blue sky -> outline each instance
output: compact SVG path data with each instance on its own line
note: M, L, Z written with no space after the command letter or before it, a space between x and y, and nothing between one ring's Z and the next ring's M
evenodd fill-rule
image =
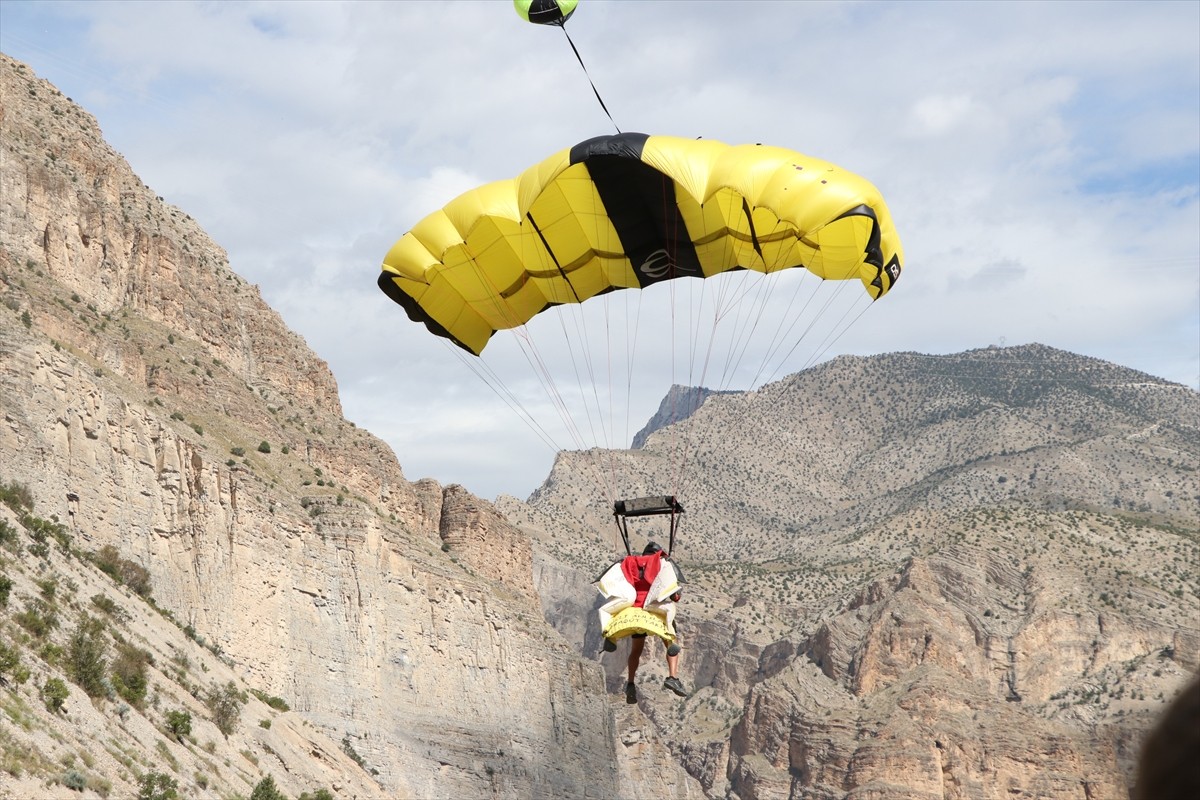
M907 265L896 288L818 357L911 350L935 354L1034 341L1119 363L1196 388L1200 377L1200 4L1194 2L886 3L582 2L568 29L621 129L786 146L861 174L881 188L904 241ZM547 426L545 438L527 428L453 352L411 323L373 285L389 245L422 217L476 184L514 175L557 150L611 129L560 31L523 24L507 2L24 2L0 0L0 49L29 65L96 116L107 139L155 192L193 216L230 255L232 268L247 278L335 371L348 417L391 443L408 477L461 483L482 496L527 495L546 477L556 449L620 441L643 424L671 383L696 378L676 364L642 363L621 417L605 437L569 433L535 390L516 347L489 345L493 368ZM815 354L799 352L768 372L801 369ZM667 337L650 312L640 337ZM755 378L738 374L727 385L751 389Z

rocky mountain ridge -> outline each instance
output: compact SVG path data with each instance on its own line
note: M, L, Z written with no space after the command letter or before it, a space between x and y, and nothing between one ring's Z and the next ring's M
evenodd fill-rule
M651 434L663 428L686 419L693 414L709 396L723 394L732 394L732 391L715 390L704 387L696 387L673 385L664 397L655 413L642 429L637 432L632 439L631 448L636 450L642 448Z
M834 360L753 392L710 398L688 419L654 433L639 452L561 453L548 480L525 504L505 500L501 508L582 581L619 548L604 501L597 498L592 464L621 465L630 497L669 487L681 442L692 443L693 475L680 493L687 519L675 551L689 580L682 612L685 679L697 687L682 713L672 714L652 698L645 709L674 753L712 797L1128 797L1139 741L1157 712L1200 665L1200 624L1195 565L1200 557L1200 398L1191 388L1037 344L941 356L904 353ZM598 644L599 631L576 622L594 600L561 584L542 593L546 615L586 653ZM610 689L620 685L620 658L607 662ZM643 538L665 539L651 527Z

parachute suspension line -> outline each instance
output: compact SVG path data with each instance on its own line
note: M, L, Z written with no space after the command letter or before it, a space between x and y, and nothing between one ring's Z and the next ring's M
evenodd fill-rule
M678 226L681 215L670 213L671 206L678 206L673 190L674 182L664 175L660 183L660 217L664 222L663 238L668 247L670 268L673 272L678 266ZM679 304L677 282L673 273L667 282L669 298L671 335L669 344L671 367L669 394L672 398L672 407L668 410L671 418L678 416L675 404L679 402L678 398L670 392L670 388L675 386L677 378L677 351L676 331L678 323L677 312ZM673 453L669 461L675 465L676 473L673 483L677 484L678 476L678 468L681 461L681 454L678 441L672 448ZM666 228L667 221L674 218L675 225L673 229ZM690 379L691 370L689 364L688 374ZM673 485L672 494L678 486Z
M568 434L575 443L582 442L582 437L568 405L562 396L553 377L553 373L542 356L535 341L525 326L514 329L514 339L550 402L557 412Z
M685 489L688 463L693 452L698 452L700 444L694 444L695 425L687 425L685 438L679 445L682 451L682 456L676 461L676 475L673 482L677 496L681 496ZM719 319L714 312L713 317L714 321L708 337L708 343L705 349L704 359L696 385L703 389L716 340L716 331ZM691 417L698 408L692 401L687 411L687 417Z
M566 38L592 88L595 95L601 107L612 123L618 134L623 133L613 118L596 87L594 82L591 78L578 50L571 39L566 29L565 25L559 26L563 31Z
M523 325L521 329L526 333L516 337L521 346L522 352L559 415L568 433L578 449L585 451L589 450L586 441L572 412L570 406L563 397L553 376L553 372L541 354L532 336L528 332ZM574 364L575 358L569 336L564 336ZM590 457L595 465L595 455L591 452ZM599 484L604 490L609 488ZM601 475L603 470L597 469Z
M712 361L719 327L723 319L732 311L746 309L746 314L739 313L735 319L734 332L725 356L718 391L728 388L749 345L754 331L763 317L772 293L768 287L778 282L775 272L767 271L768 265L756 232L748 204L743 198L743 207L750 230L753 246L764 266L760 280L740 282L754 284L740 291L722 285L714 302L713 320L700 374L700 386L704 385ZM697 439L695 427L689 426L683 442L684 454L679 467L677 493L684 494L690 484L683 484L688 475L687 465L693 455L698 455L708 436ZM694 341L699 339L700 327L698 319ZM753 297L747 309L744 301L749 297ZM738 342L742 343L739 351Z
M560 415L569 428L569 415L553 384L549 371L536 352L536 348L525 325L520 322L517 315L489 275L479 268L474 254L470 254L476 277L491 288L494 299L493 308L511 323L515 340L552 404L558 406ZM458 347L447 344L450 350L529 427L554 451L562 449L554 438L535 417L515 393L483 357L468 358Z
M630 411L632 400L632 391L635 357L639 336L643 294L639 291L636 295L636 312L632 329L632 335L627 337L626 354L625 415L625 435L623 441L632 443L630 436ZM629 331L629 296L632 292L624 292L626 303L626 330Z
M823 304L775 367L771 374L772 378L778 372L817 324L826 314L837 298L845 290L848 281L838 281L836 287L831 291ZM784 343L783 339L772 343L771 349L765 356L755 377L756 382L768 366L769 360L775 356ZM827 340L830 334L845 317L849 312L849 308L837 322L830 326L822 343ZM816 363L816 356L812 355L800 369L801 371ZM797 321L795 318L784 336L789 336ZM822 281L817 288L818 291L825 285L826 281ZM817 294L814 290L813 297ZM820 343L815 350L820 348Z
M515 324L512 329L513 337L551 404L556 410L569 436L580 450L590 450L576 421L553 376L553 371L541 354L538 347L527 326L523 324ZM529 214L528 219L541 240L545 252L552 261L576 299L576 309L580 300L577 293L533 217ZM527 418L533 416L506 386L509 395ZM517 316L511 312L506 301L500 300L503 312L515 322ZM575 356L569 336L564 336L573 363ZM554 450L563 450L547 433L543 440L548 438ZM480 271L479 277L491 285L491 281ZM497 297L503 297L498 288L493 285ZM588 420L589 426L594 427L589 413ZM608 493L612 497L611 488ZM497 378L498 383L504 383Z
M702 374L706 376L716 344L717 326L734 309L745 310L745 300L753 293L754 298L748 314L739 314L735 321L735 332L725 353L722 375L717 388L723 390L729 387L749 341L748 337L764 312L766 301L770 294L763 288L774 281L772 275L768 274L755 281L755 289L729 293L732 297L725 297L726 291L722 289L721 311L715 312ZM686 451L679 471L678 496L686 496L699 477L689 472L687 468L692 456L698 456L702 447L712 439L713 431L697 433L696 427L688 426L683 445ZM746 341L739 352L734 356L739 340Z
M854 308L847 308L838 322L830 331L806 361L800 368L800 372L819 362L824 355L850 328L854 326L863 315L875 304L868 296L868 301L857 314L834 335L833 331L838 328ZM776 368L776 373L782 366L782 362ZM775 373L773 373L769 380L773 379ZM785 360L791 354L791 350ZM859 300L855 302L863 302Z
M752 386L760 385L760 380L770 361L784 345L799 321L807 318L807 310L824 284L824 281L819 282L805 300L797 313L792 313L801 290L805 288L809 273L805 270L787 305L786 313L782 314L775 332L752 379ZM820 310L814 314L808 325L801 333L766 382L772 380L782 365L795 350L823 315L831 302L831 297ZM784 329L784 322L789 320L787 327Z
M583 308L583 301L563 268L532 213L526 211L526 216L554 265L575 298L575 303L566 303L570 308L558 315L559 324L563 330L563 339L571 359L571 366L575 373L575 381L587 420L588 430L593 441L605 441L606 446L604 418L596 384L594 361L590 348ZM609 500L614 499L615 486L602 486L605 470L596 460L595 448L589 445L570 412L569 406L559 393L551 372L539 358L542 371L553 390L559 414L570 431L578 449L590 452L594 468L601 477L601 487L606 489ZM564 319L564 313L571 313L575 320L576 335L580 343L580 359L576 357L575 348ZM581 358L589 383L592 387L592 397L599 420L594 419L592 408L587 399L588 394L580 368ZM601 436L595 433L599 426Z
M734 298L729 310L737 309L740 313L735 325L735 335L731 338L719 387L724 390L730 386L749 348L772 294L772 288L779 280L774 273L765 273L748 288Z
M698 376L695 372L703 327L705 299L709 288L709 281L703 279L699 285L700 300L691 327L692 347L689 376L689 382L701 388L705 386L716 344L719 325L725 313L726 303L732 293L729 281L718 280L713 283L715 296L712 300L711 322L707 331L707 339ZM695 444L695 428L689 424L682 440L677 443L682 455L676 459L676 474L673 481L677 497L686 491L689 463L693 454L700 450ZM686 416L690 417L698 408L693 399L686 410Z
M550 433L545 430L505 383L492 369L479 358L470 358L456 345L451 344L448 340L442 339L443 345L450 351L482 382L490 388L553 452L561 449Z
M784 270L770 270L763 253L748 206L743 198L743 209L746 213L752 239L755 249L763 263L762 279L757 281L737 298L732 307L740 309L744 298L753 293L753 299L742 323L734 327L739 329L735 336L731 339L720 386L723 390L728 387L747 352L759 323L762 319L771 298L774 294L774 286L783 280L778 276L783 274ZM777 221L773 234L777 231L781 223ZM756 388L753 382L749 388Z
M570 356L572 367L592 442L603 439L597 433L597 426L603 434L603 420L594 419L592 407L587 398L588 393L580 367L581 359L591 386L591 392L599 413L599 401L596 392L595 372L593 368L585 322L581 306L576 305L557 316L563 333L562 337ZM610 473L598 459L594 446L577 433L576 444L579 449L589 452L589 456L598 475L603 476ZM610 484L602 486L609 500L616 500L615 487ZM575 328L574 337L568 330L565 318L568 313L572 315ZM578 338L580 345L580 352L577 357L573 338Z
M575 299L576 317L576 326L579 330L582 326L582 301L568 276L533 217L531 212L527 212L526 216L537 234L544 248ZM582 397L585 393L570 337L560 314L559 320L564 332L564 340L568 348L576 376L576 381ZM584 405L592 435L595 438L595 426L591 417L591 412L585 400ZM586 331L579 331L583 349L587 349L587 342ZM582 438L577 436L577 443L585 450ZM585 360L591 374L590 357L585 356ZM593 395L595 391L594 373L592 374Z
M709 285L709 281L701 279L697 285L689 281L688 331L690 342L688 357L688 385L704 388L711 364L719 325L723 314L722 309L730 291L727 281L718 280ZM674 468L674 475L671 481L675 494L680 497L688 474L688 466L693 452L694 428L687 425L685 435L676 439L673 444L674 453L671 462ZM678 409L672 409L674 417L689 417L698 409L694 398L689 397L686 401L688 407L681 414ZM711 319L711 324L707 326L707 342L702 351L701 338L705 319ZM713 292L711 315L705 311L710 288ZM725 244L727 255L732 256L731 245ZM705 239L711 231L707 230L702 235Z

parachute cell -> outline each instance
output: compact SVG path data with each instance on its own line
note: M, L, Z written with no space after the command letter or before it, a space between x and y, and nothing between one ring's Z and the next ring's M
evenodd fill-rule
M555 154L516 177L468 191L417 224L392 247L384 260L378 286L412 318L478 356L496 331L520 326L552 305L581 302L614 290L639 288L681 277L705 278L740 268L768 273L800 266L827 280L859 280L873 300L887 293L899 276L903 259L901 244L880 193L869 181L827 163L783 148L629 133L594 138Z

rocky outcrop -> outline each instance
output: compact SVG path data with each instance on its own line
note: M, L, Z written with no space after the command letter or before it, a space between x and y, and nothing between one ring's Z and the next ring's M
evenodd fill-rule
M1020 794L1041 797L1125 797L1130 784L1129 763L1117 755L1127 744L1118 725L1101 725L1082 735L1074 699L1057 707L1055 701L1072 695L1076 680L1092 687L1108 684L1094 704L1117 703L1126 695L1115 683L1135 687L1133 701L1115 712L1114 723L1129 714L1147 723L1147 705L1135 699L1140 692L1171 692L1200 662L1200 649L1164 654L1163 643L1173 641L1174 632L1162 624L1145 623L1136 634L1123 618L1117 628L1097 629L1089 619L1054 613L1011 616L991 611L993 602L1015 590L1028 591L1029 607L1039 607L1045 599L1036 582L1005 566L1005 559L953 551L927 559L914 559L897 577L872 584L844 613L827 622L801 647L805 659L752 688L745 717L734 732L730 762L732 787L739 797L820 797L945 798L1004 797ZM1078 661L1078 645L1086 642L1090 657ZM1058 661L1050 671L1046 660Z
M635 450L643 447L650 435L663 428L684 420L691 416L704 402L709 396L733 393L701 387L689 387L678 385L672 385L663 399L658 409L645 426L634 435L631 446Z
M458 487L407 483L390 447L343 419L333 376L188 216L157 199L103 140L93 118L12 59L0 57L3 146L0 175L0 479L25 486L45 516L61 519L78 547L91 552L107 545L147 571L157 603L229 659L238 678L282 698L327 741L346 743L365 764L380 796L610 797L618 793L614 735L601 669L572 652L535 609L530 541L487 504ZM287 769L306 770L290 759L322 759L323 749L285 740L286 724L273 745ZM180 773L182 793L204 794L194 774ZM36 688L17 689L36 705Z
M1142 737L1155 717L1200 664L1200 617L1194 571L1200 520L1185 499L1200 494L1200 396L1188 388L1039 345L934 357L911 354L839 359L750 393L713 397L685 420L657 431L638 452L559 454L551 474L523 512L515 502L504 506L511 519L554 520L566 530L560 558L583 565L607 522L604 507L580 502L597 461L616 465L631 494L676 480L680 459L666 456L680 442L694 444L685 525L675 551L689 579L681 609L684 679L696 692L676 717L651 707L647 713L672 754L711 796L765 797L1127 797ZM620 664L606 664L609 686L619 688Z
M532 571L532 553L529 539L503 517L491 504L472 495L460 486L451 485L443 493L439 527L439 533L445 549L460 555L464 561L483 576L499 582L532 601L536 599Z

